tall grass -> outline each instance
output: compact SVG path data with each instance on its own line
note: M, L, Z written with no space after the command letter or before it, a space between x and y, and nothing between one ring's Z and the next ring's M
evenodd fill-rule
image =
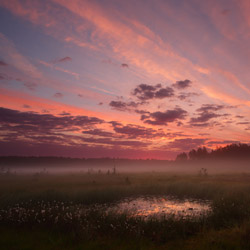
M133 242L150 242L153 246L170 245L177 246L181 242L189 242L192 247L191 238L203 245L204 241L210 241L204 235L212 235L214 231L220 232L224 230L240 228L240 237L248 244L245 235L250 226L243 227L250 219L250 176L245 174L239 175L221 175L204 177L187 175L173 175L152 173L150 174L88 175L54 176L0 176L0 228L10 229L17 228L24 231L30 228L43 231L50 230L67 235L71 235L72 239L82 242L91 242L100 241L109 242L115 239L129 238ZM211 201L212 211L208 216L196 218L179 218L179 219L169 216L159 219L153 217L147 220L139 217L132 217L128 214L124 213L107 212L106 207L102 204L108 204L129 196L137 197L141 195L170 195L180 198L197 198Z

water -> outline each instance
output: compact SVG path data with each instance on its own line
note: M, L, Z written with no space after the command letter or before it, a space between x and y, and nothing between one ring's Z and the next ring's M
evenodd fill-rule
M166 196L162 197L150 196L146 197L138 197L133 199L129 198L123 200L116 204L112 207L110 209L119 213L126 213L132 216L148 218L152 217L156 217L158 218L163 217L172 216L176 218L195 218L207 215L211 210L210 202L209 201L190 199L179 200L172 197Z
M56 224L59 222L66 222L80 221L84 218L88 217L89 212L98 211L104 212L104 215L111 213L121 214L125 213L129 217L139 217L146 220L150 218L154 218L158 219L171 217L175 219L195 218L199 218L202 216L207 216L211 210L210 201L189 199L181 200L168 196L146 196L148 197L127 198L113 204L95 204L91 205L75 204L72 202L62 202L54 200L55 201L46 202L42 200L38 201L29 200L29 201L19 203L4 209L0 209L0 222L8 222L18 224L24 224L32 221L35 223L52 223ZM84 223L87 221L83 219Z

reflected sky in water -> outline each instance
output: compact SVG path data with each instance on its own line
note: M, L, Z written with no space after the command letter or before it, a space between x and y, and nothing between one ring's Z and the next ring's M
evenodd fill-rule
M166 197L140 197L133 199L125 199L115 205L115 209L120 213L125 212L134 216L138 216L147 218L148 217L156 217L173 216L177 218L181 218L198 217L203 216L207 214L211 211L210 203L209 201L189 199L180 200L164 196Z

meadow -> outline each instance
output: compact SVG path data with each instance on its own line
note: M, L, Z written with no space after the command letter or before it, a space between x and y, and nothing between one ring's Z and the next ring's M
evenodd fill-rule
M154 172L147 173L89 174L85 173L59 174L47 174L17 175L8 173L0 175L0 249L7 249L133 249L250 249L250 174L246 173L206 175ZM211 212L205 216L201 216L197 218L176 218L169 216L158 218L152 217L146 220L142 218L131 216L127 213L116 213L111 211L107 212L109 205L127 197L149 196L171 196L181 199L191 198L192 199L209 200L211 205Z

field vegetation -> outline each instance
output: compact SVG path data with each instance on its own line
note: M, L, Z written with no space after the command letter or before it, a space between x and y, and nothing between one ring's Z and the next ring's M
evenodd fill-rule
M25 175L7 174L0 175L0 245L2 249L250 249L250 174L229 174L211 175L191 174L143 173L94 174L51 175L47 174ZM208 215L197 218L182 218L176 219L170 216L159 219L153 217L147 220L124 213L107 212L108 205L127 197L136 197L145 195L170 195L180 199L193 198L211 201L211 211Z

